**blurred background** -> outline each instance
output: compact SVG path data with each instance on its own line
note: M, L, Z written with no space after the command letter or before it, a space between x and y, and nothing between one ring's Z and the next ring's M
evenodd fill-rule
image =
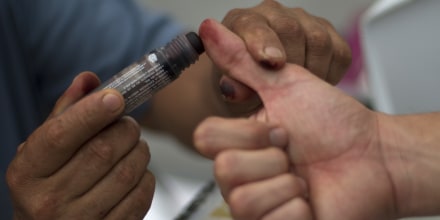
M251 7L260 3L260 0L181 0L177 1L169 0L138 0L145 4L158 8L168 12L196 29L203 19L208 18L214 18L220 21L228 11L233 8ZM280 0L280 2L289 7L300 7L305 9L311 13L328 19L340 30L345 29L352 19L359 12L375 1L371 0L351 0L349 3L344 0Z
M428 33L421 39L420 33L432 32L433 27L440 18L437 12L440 8L440 1L434 0L415 1L405 0L386 0L382 1L366 0L278 0L289 7L300 7L313 14L325 18L331 22L339 32L350 44L353 54L353 62L345 78L338 86L364 103L380 111L391 113L405 113L440 109L440 102L434 97L440 92L436 85L440 80L440 74L435 73L440 67L435 59L439 57L436 51L440 51L439 46L427 43L440 38L440 32ZM173 219L187 206L204 185L212 179L212 166L211 162L188 150L171 137L145 129L143 135L150 144L152 156L151 167L157 177L157 188L152 208L146 218L158 220ZM193 30L197 31L200 23L206 18L213 18L220 21L231 8L251 7L257 5L261 0L138 0L142 4L160 10L176 18ZM414 71L423 70L427 77L415 77ZM425 42L426 47L420 47L420 42ZM363 50L361 45L367 45L368 50Z

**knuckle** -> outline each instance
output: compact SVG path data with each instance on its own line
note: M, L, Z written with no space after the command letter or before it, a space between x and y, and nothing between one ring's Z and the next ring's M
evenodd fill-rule
M194 137L194 145L200 153L204 155L209 157L213 157L217 154L217 150L212 148L208 143L211 142L209 137L206 137L203 133L202 129L199 129L195 132Z
M245 10L243 9L238 8L234 8L234 9L229 10L226 15L225 18L225 19L232 20L236 17L243 13L244 13Z
M278 8L282 8L283 6L282 4L275 0L265 0L265 3L269 5L271 7Z
M254 13L243 12L240 14L235 16L234 23L231 27L235 30L237 30L237 28L240 28L244 26L248 26L254 22L256 19L257 21L259 17L260 16Z
M97 137L91 141L90 145L87 149L87 151L91 158L96 159L97 159L102 163L111 165L113 162L115 151L115 150L111 145L110 143L107 143L107 141L100 137Z
M213 144L212 141L214 141L210 138L217 132L216 126L223 120L217 117L209 117L205 119L204 119L196 129L193 134L196 144L203 149L208 150L209 146Z
M305 35L301 23L297 20L289 16L285 15L280 15L275 17L271 23L271 26L274 28L278 35L290 38L294 37L295 38L302 37Z
M214 164L215 170L215 174L218 180L219 180L229 185L233 185L234 184L234 180L237 181L237 179L233 177L235 176L234 171L234 167L236 167L238 163L239 158L235 157L230 151L226 151L219 154L215 160Z
M10 192L14 193L16 189L20 187L23 183L23 178L15 168L13 165L9 166L6 172L6 181L8 188L12 191Z
M48 125L45 133L44 131L43 134L44 141L49 148L61 148L66 145L65 140L65 138L64 138L67 132L65 127L64 124L63 120L57 117L52 120L51 121Z
M121 164L120 165L116 171L116 181L121 184L123 185L127 185L129 186L135 184L137 179L138 175L135 162L129 161L126 162Z
M263 38L271 31L270 27L263 25L255 25L254 27L253 25L251 32L252 30L252 37L257 38Z
M322 17L314 16L316 20L317 18L318 22L328 28L333 28L333 24L329 21L326 19Z
M231 193L229 197L228 203L230 207L231 213L235 220L236 219L256 219L254 215L256 211L249 207L252 207L252 197L248 191L243 188L235 188Z
M272 8L279 9L283 7L283 5L282 4L275 0L265 0L260 4L263 6L274 7Z
M307 47L309 48L309 52L317 56L323 56L328 55L331 50L332 46L331 38L330 37L328 33L322 30L314 30L310 32L309 32L306 38L307 40Z
M198 147L205 146L204 142L205 142L204 138L206 134L207 130L205 124L206 123L208 119L207 119L203 121L202 120L201 125L197 126L194 132L193 133L193 138L196 146Z
M21 214L25 217L32 219L54 219L61 214L60 211L62 207L61 196L54 191L46 190L42 190L36 191L32 189L35 188L35 180L25 174L21 172L22 169L18 167L14 160L10 165L6 171L5 176L6 184L10 191L12 197L19 207ZM38 192L36 193L28 193L30 192Z
M245 9L242 9L236 8L227 12L227 13L222 22L224 25L234 31L234 26L236 26L236 19L246 13L247 13Z
M352 59L351 50L349 46L345 44L344 45L337 49L333 52L333 57L334 61L338 63L341 67L343 69L347 68L351 65Z
M306 15L307 13L304 9L299 7L296 7L291 9L293 14L300 15Z
M40 195L42 196L38 196L31 201L29 207L29 214L37 219L55 219L59 211L61 202L60 197L52 193L47 193L45 194Z

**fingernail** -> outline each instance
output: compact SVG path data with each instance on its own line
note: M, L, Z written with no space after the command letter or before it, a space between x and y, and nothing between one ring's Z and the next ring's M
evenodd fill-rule
M275 47L266 47L264 50L265 57L266 56L271 58L275 58L278 59L283 58L283 54L280 49L279 49Z
M230 100L234 99L236 96L235 90L234 85L233 87L230 83L223 81L221 81L220 84L220 91L223 97Z
M111 111L117 111L122 106L122 102L121 98L116 95L112 93L106 93L103 98L103 102L106 108Z
M279 127L271 130L269 134L270 141L273 146L282 147L286 147L288 143L288 136L286 131L284 130L286 129L280 128Z

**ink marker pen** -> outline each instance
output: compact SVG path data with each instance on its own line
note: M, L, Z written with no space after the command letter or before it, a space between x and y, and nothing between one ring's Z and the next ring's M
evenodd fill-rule
M204 52L204 48L201 40L197 34L193 32L189 32L178 36L166 45L150 52L134 63L125 68L100 86L97 90L112 88L118 90L123 96L126 104L125 113L129 113L137 107L148 100L158 91L178 78L182 71L196 61L200 54Z

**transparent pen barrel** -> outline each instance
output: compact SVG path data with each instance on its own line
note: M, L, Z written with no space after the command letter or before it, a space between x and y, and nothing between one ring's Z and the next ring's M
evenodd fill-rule
M126 107L124 112L129 113L137 107L151 98L154 94L177 78L184 69L196 61L203 49L201 42L197 42L198 38L192 31L188 34L179 36L165 46L154 51L144 56L136 62L127 67L102 84L99 89L105 89L112 88L117 90L124 96Z

